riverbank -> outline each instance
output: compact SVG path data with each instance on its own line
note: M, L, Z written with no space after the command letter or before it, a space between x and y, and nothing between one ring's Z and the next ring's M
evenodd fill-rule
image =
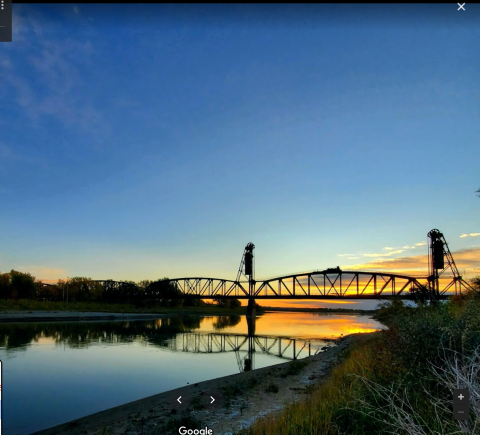
M234 309L230 308L223 308L213 304L197 307L189 307L185 306L177 307L164 307L160 306L142 307L135 306L134 304L115 304L95 302L68 302L70 303L32 300L0 300L0 319L4 314L23 313L48 312L71 312L75 313L86 312L117 314L173 314L178 313L182 315L191 314L207 315L211 314L215 315L246 314L247 308L242 306Z
M260 369L210 380L187 386L132 402L48 429L35 433L35 435L108 435L122 435L159 434L178 433L178 427L183 424L198 428L207 426L213 430L215 434L224 434L248 427L258 418L284 408L285 404L298 401L305 397L305 393L320 383L327 377L331 369L339 360L343 351L360 337L368 334L354 334L341 338L319 354L300 360L275 365ZM208 394L212 389L219 392L217 402L222 402L220 408L213 410L204 409L201 400L203 395ZM176 411L176 398L181 397L190 401L189 409L183 411Z
M124 313L93 312L73 311L15 311L11 312L0 312L0 322L46 322L69 321L92 321L115 320L147 320L170 316L172 314L160 314ZM186 313L175 313L179 316L183 316L187 314Z
M0 322L31 322L54 321L88 321L111 320L146 320L163 317L188 316L200 316L245 315L248 309L243 306L235 309L218 307L214 305L199 307L136 307L130 304L107 304L82 302L74 303L47 302L26 300L28 301L0 301ZM303 312L341 314L364 314L371 315L376 311L340 309L306 309L266 307L257 311L257 315L269 312Z

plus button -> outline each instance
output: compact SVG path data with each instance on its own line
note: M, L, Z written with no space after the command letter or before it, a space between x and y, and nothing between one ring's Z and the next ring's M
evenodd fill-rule
M465 396L464 397L461 393L458 397L461 401Z

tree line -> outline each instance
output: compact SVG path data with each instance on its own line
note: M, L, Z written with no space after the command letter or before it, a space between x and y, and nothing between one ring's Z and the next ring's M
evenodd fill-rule
M59 280L55 285L45 285L29 273L12 270L6 273L0 273L0 299L11 299L15 300L22 299L39 300L57 302L88 302L92 301L110 303L132 303L138 306L149 305L156 305L166 307L190 306L190 307L207 305L203 300L189 297L183 293L178 287L167 278L160 279L155 281L145 280L138 282L130 281L120 282L110 281L98 282L86 277L75 277L64 280ZM241 302L237 299L230 299L218 298L213 300L220 308L237 308L241 306Z

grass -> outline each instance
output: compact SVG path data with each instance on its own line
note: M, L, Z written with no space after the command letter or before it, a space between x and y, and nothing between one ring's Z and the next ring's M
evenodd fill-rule
M353 372L361 373L368 365L364 363L369 359L371 351L375 349L376 339L370 336L363 338L349 349L347 356L341 365L333 370L332 376L328 379L322 387L314 391L308 396L307 400L293 404L277 415L271 415L259 420L248 430L240 433L255 435L260 434L336 434L335 417L343 407L347 405L354 396L354 391L356 387L348 375ZM296 363L290 371L297 374L300 366Z
M288 405L284 410L257 420L250 428L238 433L246 435L301 435L305 434L320 435L348 434L357 435L378 435L387 433L424 435L428 434L451 435L461 433L480 434L480 396L479 392L480 356L480 298L471 295L436 306L424 306L410 308L396 302L384 307L381 314L383 321L389 326L388 330L358 337L354 344L344 351L340 363L332 369L331 375L317 387L309 389L305 400ZM463 423L453 420L451 403L453 390L459 386L471 390L471 396L479 398L471 407L471 419ZM292 374L300 370L300 366L294 364L287 370Z
M220 315L237 314L237 315L246 313L246 307L241 307L234 309L220 308L216 306L194 307L137 307L133 304L115 304L96 302L70 302L70 303L21 299L19 300L0 300L0 311L57 311L88 312L123 313L139 313L162 314L213 314Z

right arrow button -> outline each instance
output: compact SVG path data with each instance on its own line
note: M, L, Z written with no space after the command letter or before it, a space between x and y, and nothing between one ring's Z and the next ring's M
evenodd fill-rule
M212 389L212 390L205 391L202 395L202 403L205 409L213 409L220 408L222 404L223 396L218 390L216 390Z

